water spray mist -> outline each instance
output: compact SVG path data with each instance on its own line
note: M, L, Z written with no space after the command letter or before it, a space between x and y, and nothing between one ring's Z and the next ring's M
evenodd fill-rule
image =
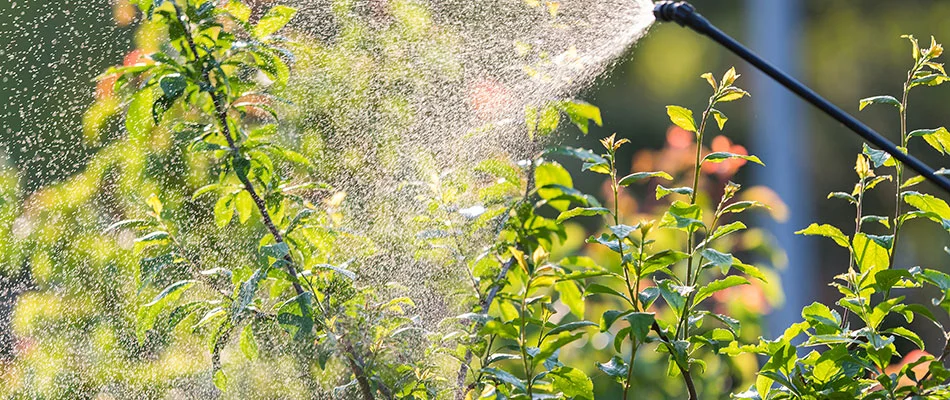
M659 22L675 22L707 36L728 49L797 95L844 125L872 144L890 155L948 193L950 193L950 181L938 175L926 164L902 151L893 143L854 117L834 105L800 82L771 64L713 25L695 10L693 6L686 2L665 1L655 4L654 15Z

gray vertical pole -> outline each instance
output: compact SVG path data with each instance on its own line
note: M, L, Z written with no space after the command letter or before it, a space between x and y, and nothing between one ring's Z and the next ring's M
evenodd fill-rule
M785 89L760 72L746 70L752 76L753 122L751 134L751 150L763 159L769 167L756 169L755 183L771 187L789 206L789 219L785 222L766 221L765 226L776 238L780 246L787 252L789 263L781 273L785 303L768 318L768 331L770 336L780 335L787 326L801 320L800 309L816 299L815 261L814 250L809 241L797 236L793 232L806 226L811 221L810 194L807 161L808 132L801 102ZM801 12L801 0L747 0L750 47L779 68L799 77L799 41L803 34L799 21Z

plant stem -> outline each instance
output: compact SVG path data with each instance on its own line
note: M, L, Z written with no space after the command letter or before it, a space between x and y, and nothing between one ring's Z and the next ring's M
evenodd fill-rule
M688 369L681 366L677 363L677 367L679 368L684 380L689 395L688 400L698 400L698 398L694 383ZM663 332L663 331L655 321L654 322L651 327L657 334L666 346L672 355L675 351L672 344L667 336Z
M215 111L216 122L226 140L235 160L241 157L230 127L227 114L230 107L227 101L215 92L210 92ZM264 201L257 192L247 176L236 174L258 209L262 217L263 222L276 243L284 243L283 236L274 223ZM200 68L203 82L209 87L218 90L205 67L205 62L199 59L191 28L180 7L176 2L172 1L178 21L181 25L190 51L192 60ZM366 374L356 361L357 352L342 336L340 341L348 355L347 359L351 370L355 376L362 393L364 400L375 400L374 396ZM299 281L292 257L288 253L283 256L287 271L291 278L291 282L297 296L304 294L305 292Z
M940 356L936 360L932 361L938 363L943 364L948 356L950 356L950 336L945 332L946 343ZM922 384L928 380L931 376L931 372L929 367L927 373L919 380L917 384L917 388L920 389Z
M491 304L496 296L502 285L500 283L505 277L515 261L514 256L504 263L486 297L482 300L481 308L483 313L487 314ZM473 356L474 355L470 347L466 349L466 353L457 375L457 385L458 389L455 396L456 400L464 400L467 390L465 383ZM471 330L476 333L481 327L481 323L476 323Z
M866 178L859 176L860 183L856 207L856 214L854 235L856 236L861 230L861 224L863 209L863 200L866 184ZM849 256L848 285L851 287L856 287L856 283L852 282L855 275L854 270L854 265L855 259L853 251L849 251ZM850 312L849 308L844 308L843 314L840 326L842 329L847 325Z
M488 294L482 300L482 313L487 314L499 290L505 285L501 284L509 271L516 261L514 257L512 257L502 265L502 269L496 277L493 284L490 288ZM473 355L471 348L467 348L465 356L457 375L457 385L456 400L464 400L465 396L469 389L465 384L465 380L471 367L470 366ZM534 159L531 159L527 172L527 180L522 198L515 202L508 212L520 206L523 202L527 201L533 190L534 184ZM477 323L473 328L474 333L481 327ZM490 347L485 351L490 351Z
M519 345L523 362L526 383L527 395L529 399L533 399L533 382L531 360L529 360L527 352L526 323L527 297L533 279L529 278L525 286L521 301L520 318Z
M630 360L628 364L628 368L626 380L624 384L622 399L627 400L628 398L629 389L631 388L631 383L633 375L635 358L639 347L637 342L632 333L631 332L630 337L632 344L631 355Z
M624 239L618 236L618 249L621 260L620 265L623 272L626 287L635 312L640 312L639 300L638 299L640 276L639 269L642 264L643 250L643 241L645 241L645 237L641 238L641 242L639 247L638 262L635 266L635 284L632 285L628 266L625 261L623 246ZM615 153L612 148L607 150L610 151L610 175L614 201L613 220L615 226L620 226L619 193L619 186L617 178L617 173L615 161ZM637 340L632 332L628 335L632 345L630 359L628 363L627 378L623 385L623 395L622 399L627 400L633 373L633 368L638 348Z
M702 114L702 118L700 124L697 134L695 166L692 189L690 196L690 205L696 205L699 182L701 171L703 135L709 113L714 104L715 94L714 94L707 107ZM676 337L684 339L687 337L689 332L688 311L694 298L695 289L687 297L682 314L679 326L676 332ZM691 286L695 283L692 278L693 272L693 244L694 238L693 231L689 230L687 233L687 251L689 255L687 259L687 272L685 282L686 286ZM700 255L700 265L702 261Z
M210 93L215 110L216 122L226 140L234 158L237 159L240 155L228 123L227 113L230 106L227 101L215 92ZM191 27L177 3L173 2L179 22L182 26L191 55L191 61L197 64L202 72L202 80L208 87L218 89L212 81L203 61L198 58L197 48L194 41ZM265 203L255 190L252 184L246 176L236 174L244 187L251 197L261 214L263 222L273 237L276 243L283 243L283 237L273 222ZM296 293L300 295L305 292L299 282L292 258L287 254L284 258L287 263L287 269Z
M889 265L893 267L898 241L898 237L901 225L898 219L901 214L901 196L902 176L903 166L899 161L895 160L895 206L894 219L893 240L889 257ZM919 68L919 62L915 67L908 72L908 76L903 87L903 95L900 109L899 109L901 129L901 144L905 153L909 154L908 144L907 129L906 113L911 82L914 74Z

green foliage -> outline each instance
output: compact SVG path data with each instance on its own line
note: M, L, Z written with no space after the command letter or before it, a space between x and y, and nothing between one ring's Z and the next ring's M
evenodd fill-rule
M865 146L856 163L857 182L853 190L829 194L855 207L855 230L815 223L797 233L829 238L850 253L850 269L833 283L842 296L833 307L816 302L802 310L803 321L788 328L780 337L752 342L760 313L729 306L723 297L760 289L773 274L741 261L748 242L763 242L761 234L736 218L764 205L725 179L704 183L703 168L764 163L754 155L703 148L710 120L722 131L729 119L719 107L750 95L735 84L739 76L732 68L719 79L703 74L713 91L702 113L671 104L666 110L672 124L693 136L694 161L685 170L620 172L617 153L628 141L612 135L601 140L602 151L565 147L548 149L516 163L504 157L487 159L470 169L422 171L427 181L409 183L420 211L406 218L410 234L381 244L407 247L440 274L464 279L428 282L459 299L458 313L431 331L412 314L415 294L398 285L365 278L369 239L340 227L346 194L320 181L337 163L316 163L312 154L283 140L289 79L296 68L294 50L320 60L330 48L298 46L279 35L296 11L280 4L258 15L239 0L137 0L147 24L167 35L167 43L134 64L110 69L101 78L126 100L125 138L109 145L77 178L36 197L38 205L63 196L66 206L34 212L45 228L28 239L35 252L25 260L3 260L32 263L39 284L55 288L65 271L41 273L76 261L102 275L83 284L116 296L95 301L118 305L110 312L127 356L112 372L158 360L206 354L203 368L181 372L230 396L242 396L248 370L300 385L266 396L328 396L369 399L593 399L598 378L616 382L625 399L651 385L672 397L704 398L734 392L740 384L752 386L735 398L783 399L856 398L947 398L950 372L942 365L950 347L897 364L900 348L924 349L923 335L893 321L927 319L943 332L931 307L908 300L910 290L937 293L932 305L950 314L950 275L930 268L895 268L894 262L901 225L915 219L931 220L950 232L950 205L935 196L907 189L923 181L920 177L902 178L902 166L883 152ZM900 112L902 147L918 136L943 156L950 150L950 134L945 128L906 130L907 95L914 86L936 86L948 80L938 59L943 48L934 41L925 50L911 36L914 60L901 97L877 96L861 100L859 106L890 104ZM585 135L604 122L596 105L559 98L526 107L523 128L528 142L554 134L563 125L572 125ZM578 161L580 170L608 178L605 199L579 191L566 164ZM865 195L895 184L896 213L884 216L866 213ZM116 179L113 209L90 211L96 183ZM73 224L99 220L103 214L111 218L91 235L76 237L56 228L63 215ZM128 393L144 398L170 389L176 374L169 372ZM82 330L102 320L78 305L60 308ZM0 214L12 220L7 203L19 203L18 193L0 192ZM56 322L27 321L21 330L56 330ZM623 202L643 192L649 206L634 211ZM151 171L145 154L173 167ZM601 220L596 232L586 236L581 225ZM51 299L24 300L19 307L38 307ZM316 104L333 104L332 95L323 92ZM341 116L327 124L358 123ZM756 358L767 361L751 376ZM895 175L878 175L883 168L895 168ZM490 243L476 250L466 243ZM121 273L135 278L123 285ZM327 73L346 76L345 68Z
M932 355L926 352L921 335L905 326L891 322L903 320L909 324L919 315L932 322L942 332L946 331L926 304L911 302L909 295L928 286L935 287L941 295L932 303L950 312L945 301L949 281L944 273L917 267L903 269L894 263L902 225L911 219L926 218L936 222L947 231L946 216L950 216L950 209L943 200L926 194L903 190L922 181L919 177L902 180L903 166L882 152L865 145L854 166L858 181L850 193L834 192L828 198L846 199L855 209L855 223L851 238L836 226L814 224L796 233L828 237L849 252L851 262L847 273L837 276L833 286L843 295L836 303L841 312L818 302L806 307L801 311L804 321L788 328L781 337L771 340L762 339L756 345L732 346L724 350L727 354L756 353L768 359L759 372L755 385L736 397L770 399L860 398L865 399L941 399L949 396L946 382L950 375L944 364L950 345L950 341ZM902 148L906 150L911 138L920 137L941 154L947 153L943 143L946 129L918 130L908 133L906 119L908 96L912 88L923 85L935 86L947 80L942 65L933 61L942 54L942 47L932 39L930 47L922 50L913 36L904 36L911 41L914 64L908 72L901 101L892 96L875 96L860 101L860 110L871 104L895 105L900 115ZM866 215L865 196L884 181L894 181L895 211L891 216ZM894 363L902 355L898 350L898 343L904 349L908 344L918 356ZM868 222L875 222L890 232L883 235L872 234ZM895 175L877 175L882 168L895 168ZM902 210L902 202L912 207L909 211Z

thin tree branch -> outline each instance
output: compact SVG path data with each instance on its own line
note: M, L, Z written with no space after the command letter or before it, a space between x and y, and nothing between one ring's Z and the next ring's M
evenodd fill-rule
M232 153L232 157L236 160L241 157L230 128L227 114L230 106L218 93L212 92L210 94L214 105L216 121ZM236 174L261 214L263 222L276 243L284 243L284 239L280 231L274 223L265 203L256 190L246 175ZM358 354L353 347L345 338L340 338L351 370L355 376L363 396L364 400L375 400L371 386L365 372L358 363ZM191 28L184 14L177 3L172 2L179 22L182 26L187 44L192 56L192 61L200 64L202 80L211 88L215 87L210 77L204 61L199 59ZM283 259L293 287L298 297L306 292L301 285L292 258L289 254L285 254Z

